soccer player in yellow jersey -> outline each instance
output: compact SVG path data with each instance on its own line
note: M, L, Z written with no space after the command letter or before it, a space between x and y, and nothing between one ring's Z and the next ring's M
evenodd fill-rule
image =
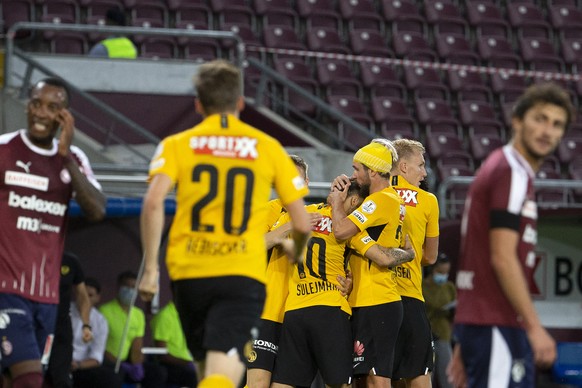
M292 266L280 247L275 247L290 233L287 227L271 230L278 220L286 212L281 201L279 198L269 201L269 213L265 230L266 248L270 249L266 277L266 298L260 325L259 335L253 342L252 350L247 356L247 388L269 388L271 384L271 378L275 363L283 318L285 301L287 296L287 284ZM296 155L290 155L299 173L306 185L309 183L307 163L300 157ZM317 214L311 213L310 218L312 225L314 221L318 221L321 217L312 217Z
M331 206L323 203L307 206L308 212L322 214L313 231L302 261L293 266L288 284L288 294L285 305L285 312L279 349L273 377L273 387L310 386L319 369L326 385L335 387L345 386L351 382L352 370L352 345L350 321L351 310L347 301L340 291L341 286L336 277L346 275L345 249L347 241L337 241L332 230ZM358 184L354 183L348 187L346 199L343 204L346 212L351 212L362 202L367 193L363 193ZM283 228L289 217L285 215L276 223Z
M352 308L352 327L354 342L354 376L362 378L368 386L389 388L391 383L395 342L402 318L402 308L401 299L396 287L395 272L357 254L351 254L350 265L353 275L354 288L348 299ZM390 172L398 157L396 151L389 140L383 139L374 139L371 143L358 150L353 159L354 172L352 176L360 185L369 187L370 194L359 207L348 215L340 205L345 197L346 188L350 183L349 178L343 174L334 181L330 200L333 211L333 231L337 239L347 239L366 229L372 239L382 246L389 248L396 248L402 245L405 210L402 200L390 185ZM402 257L396 261L403 262L410 259Z
M436 196L418 187L427 174L424 159L425 148L418 140L400 139L393 142L399 157L392 170L392 185L404 201L406 208L406 216L409 220L410 229L406 232L410 235L415 254L415 260L395 267L397 287L402 298L403 312L403 322L399 332L395 352L394 379L400 379L396 387L431 388L430 372L434 369L431 328L426 313L422 289L422 266L434 264L438 255L439 237L439 208Z
M158 290L157 280L159 275L158 260L164 217L164 199L172 188L176 187L177 210L170 231L166 259L175 302L190 351L198 363L205 361L199 388L237 387L244 373L243 350L258 326L265 296L266 251L264 233L270 194L273 186L292 219L294 245L288 251L291 260L298 260L311 229L303 200L308 190L293 163L278 141L239 120L238 115L243 107L241 70L226 61L218 60L201 65L195 78L196 109L205 119L195 127L164 139L158 147L150 165L150 185L144 199L141 221L141 232L145 264L139 288L143 300L150 300Z

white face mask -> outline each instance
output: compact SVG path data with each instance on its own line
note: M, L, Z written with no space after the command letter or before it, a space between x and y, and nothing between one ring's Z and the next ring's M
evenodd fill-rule
M434 273L433 275L433 279L435 283L440 285L446 283L448 280L448 274Z
M129 306L130 305L133 298L137 291L133 288L125 286L121 286L118 293L118 298L120 303L125 306Z

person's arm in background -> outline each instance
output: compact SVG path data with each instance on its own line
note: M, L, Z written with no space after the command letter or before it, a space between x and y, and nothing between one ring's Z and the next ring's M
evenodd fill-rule
M73 289L75 296L75 301L81 317L83 323L83 327L82 331L83 335L82 338L83 342L90 342L93 338L92 327L90 324L90 319L91 303L84 282L74 285Z
M137 337L132 340L130 347L129 360L132 364L142 364L144 360L144 356L142 352L143 341L143 337Z
M536 365L540 367L548 367L556 360L557 353L555 341L541 324L530 295L525 277L517 256L517 252L520 236L518 232L509 228L494 228L489 231L490 238L491 264L505 296L511 304L517 314L522 317L522 321L532 348Z

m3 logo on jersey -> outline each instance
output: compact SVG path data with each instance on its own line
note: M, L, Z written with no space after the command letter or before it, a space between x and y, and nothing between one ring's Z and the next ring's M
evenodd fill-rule
M259 156L256 148L257 144L257 139L244 136L193 136L190 140L190 146L193 151L198 154L204 154L219 157L254 160Z
M411 206L415 207L418 203L418 201L417 197L418 193L416 190L406 189L395 189L404 201L407 206Z

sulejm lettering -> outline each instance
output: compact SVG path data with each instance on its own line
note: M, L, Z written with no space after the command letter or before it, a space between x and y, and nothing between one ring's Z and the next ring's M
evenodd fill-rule
M18 208L35 211L41 213L46 213L52 215L60 216L64 216L67 209L67 205L41 199L34 195L32 196L21 196L12 191L9 194L8 206Z
M338 290L337 286L329 282L321 280L323 281L310 282L308 283L301 283L297 285L297 296L304 296L326 291L331 291Z

